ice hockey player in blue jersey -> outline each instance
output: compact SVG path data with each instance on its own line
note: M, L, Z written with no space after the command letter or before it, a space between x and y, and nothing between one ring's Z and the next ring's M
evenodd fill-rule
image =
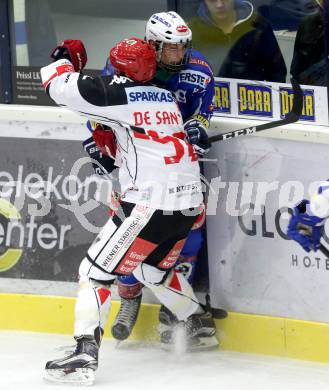
M189 141L193 146L195 151L201 156L208 152L210 146L206 130L212 115L212 102L214 94L214 81L212 69L202 54L192 48L192 32L182 18L176 12L160 12L152 15L146 25L145 37L148 42L155 45L158 65L156 75L152 82L156 85L171 91L175 96L183 117L184 127ZM113 337L119 340L125 340L130 334L136 322L141 303L143 285L132 276L118 278L118 290L121 300L120 309L111 329ZM198 253L203 243L204 237L203 221L199 220L191 231L181 252L176 268L179 272L183 272L192 284ZM162 305L159 316L160 324L159 329L161 341L166 344L171 342L172 327L176 322L176 318ZM206 348L218 345L216 337L212 334L205 332L205 337L198 337L194 342L193 348ZM108 59L101 75L113 75L116 71ZM167 121L163 115L158 121ZM202 316L211 316L208 312Z

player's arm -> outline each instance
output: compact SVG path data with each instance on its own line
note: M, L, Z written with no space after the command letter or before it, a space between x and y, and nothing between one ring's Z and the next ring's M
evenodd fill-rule
M110 62L110 58L108 57L104 66L104 67L101 72L101 76L112 76L115 74L116 74L114 67L112 66ZM95 129L99 129L102 125L96 121L88 120L86 123L86 125L88 129L91 133L93 133ZM111 129L109 128L105 129L107 130Z
M207 153L210 148L210 144L208 141L208 136L207 131L211 117L213 113L214 80L212 72L211 71L206 73L206 76L209 77L209 81L205 87L201 90L193 94L193 98L194 102L197 102L197 108L191 118L187 120L184 124L184 128L187 134L187 137L190 143L194 145L194 148L199 155L203 155Z
M102 78L93 78L79 74L68 59L61 59L41 69L41 77L44 88L51 99L55 101L58 105L67 107L72 110L79 112L80 114L93 117L94 106L102 106L106 104L106 99L107 97L104 91Z
M88 129L93 135L91 138L98 149L100 154L104 154L105 156L109 156L113 159L115 159L115 153L110 155L103 144L104 137L100 135L102 131L111 131L111 128L101 124L96 121L89 120L85 123ZM108 57L104 66L101 72L101 76L112 76L116 73L114 68L110 62L110 58ZM111 147L113 143L114 135L112 130L111 141ZM84 147L84 148L91 157L92 157L88 150ZM89 137L86 141L90 140ZM96 129L96 133L94 133L95 131ZM89 141L87 144L89 145ZM82 144L85 145L85 143Z
M301 245L305 251L310 252L311 250L316 251L320 246L320 240L322 236L325 222L329 215L329 180L320 184L316 193L312 196L310 200L303 200L293 208L293 212L288 225L287 233L288 237L292 239Z
M105 84L103 78L99 77L93 78L80 73L86 64L87 60L87 55L82 42L78 40L66 40L52 52L52 57L56 61L40 70L43 85L47 93L58 105L65 106L72 110L76 111L80 114L91 117L95 114L95 107L110 106L112 101L115 104L117 98L124 96L123 92L117 90L121 87L111 88L105 88ZM109 118L104 116L99 120L103 123L109 122ZM98 119L100 115L96 115Z

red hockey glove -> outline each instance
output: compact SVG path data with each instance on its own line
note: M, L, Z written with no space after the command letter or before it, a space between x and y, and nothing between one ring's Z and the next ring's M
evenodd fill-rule
M55 60L58 60L64 58L68 59L72 64L76 72L80 72L85 66L87 62L87 54L83 42L80 40L65 40L53 50L50 56Z
M93 132L93 138L97 146L101 151L103 153L115 159L117 149L115 136L112 130L104 130L102 126L103 125L98 125Z

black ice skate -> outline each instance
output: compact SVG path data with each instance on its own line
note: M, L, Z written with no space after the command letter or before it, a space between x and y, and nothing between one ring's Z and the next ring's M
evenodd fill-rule
M112 336L117 340L122 341L128 338L130 335L136 322L138 316L140 305L141 305L142 295L137 296L139 297L129 299L121 298L121 302L120 309L114 322L111 329Z
M211 349L217 347L219 344L218 340L216 337L216 328L214 320L210 312L206 311L205 313L199 314L195 314L189 317L186 321L185 326L187 338L187 350Z
M172 342L173 330L174 326L178 323L177 317L168 309L165 306L161 305L159 313L159 325L158 330L160 337L160 339L161 343L166 344L171 344Z
M93 336L81 336L76 338L77 344L75 351L71 354L63 358L46 362L46 368L45 366L46 374L45 379L52 382L70 383L74 384L89 385L93 384L95 378L94 373L98 366L98 353L99 347Z
M189 317L185 323L184 328L185 326L186 350L190 351L207 349L211 349L217 347L219 343L216 337L216 330L215 323L210 312L206 311L205 313L199 314L195 314ZM160 324L158 328L161 342L165 349L176 350L178 345L178 349L184 349L182 341L178 339L184 335L180 328L181 322L179 322L176 316L165 307L161 306L159 314L159 318Z

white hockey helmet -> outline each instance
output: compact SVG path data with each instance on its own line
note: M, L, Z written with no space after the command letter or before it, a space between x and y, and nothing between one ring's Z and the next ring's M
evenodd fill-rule
M157 57L158 63L164 68L170 71L177 71L188 61L188 57L186 54L181 64L165 64L161 63L162 47L164 43L177 44L184 44L187 50L191 46L192 38L192 32L184 20L174 11L157 13L156 13L151 16L146 25L145 38L147 42L154 41L156 45Z

